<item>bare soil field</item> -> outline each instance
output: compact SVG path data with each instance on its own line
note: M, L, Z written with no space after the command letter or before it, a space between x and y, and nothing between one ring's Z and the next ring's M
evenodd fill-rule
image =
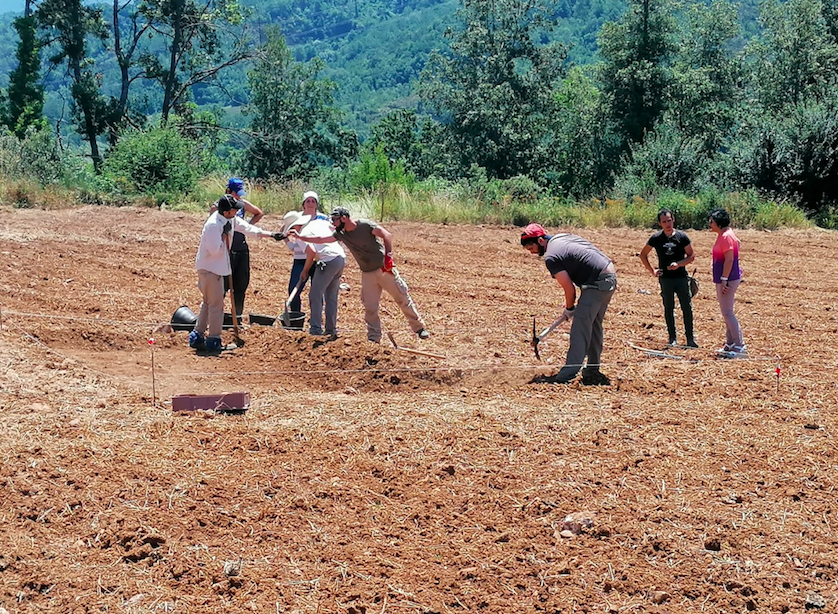
M394 235L395 259L433 335L420 343L388 296L382 297L382 320L401 346L440 354L437 359L367 342L363 325L358 269L350 256L335 342L267 325L243 328L244 347L213 357L197 356L186 345L186 333L158 329L181 304L197 312L200 302L193 261L204 218L197 215L138 209L87 208L54 211L0 209L0 382L0 612L383 613L838 612L838 447L836 443L837 283L833 270L838 234L821 231L740 232L745 280L737 296L737 310L752 357L725 361L713 354L725 335L709 275L712 232L692 232L702 290L694 302L699 350L672 349L664 359L629 346L664 350L667 337L657 284L636 258L649 233L625 229L579 230L615 260L620 284L605 321L604 386L533 384L561 367L568 342L563 328L542 342L540 362L529 347L534 316L540 330L561 313L562 293L541 262L520 247L518 228L386 223ZM292 258L283 244L251 240L252 281L244 312L275 315L282 310ZM171 411L173 395L249 391L253 404L241 415ZM276 230L282 218L268 215L261 226Z

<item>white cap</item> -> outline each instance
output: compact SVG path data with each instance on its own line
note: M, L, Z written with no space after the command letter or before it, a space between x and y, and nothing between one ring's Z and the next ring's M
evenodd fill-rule
M319 206L319 197L317 193L313 191L308 191L303 194L302 199L303 204L308 198L314 198L315 200L318 204Z

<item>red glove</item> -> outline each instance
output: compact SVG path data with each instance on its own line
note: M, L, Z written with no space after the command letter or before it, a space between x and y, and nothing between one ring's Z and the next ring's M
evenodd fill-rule
M384 257L384 265L382 268L382 272L392 272L394 267L394 263L392 253L387 253Z

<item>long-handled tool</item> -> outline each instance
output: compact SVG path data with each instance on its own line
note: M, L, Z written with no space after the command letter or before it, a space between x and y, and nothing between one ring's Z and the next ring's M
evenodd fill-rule
M445 359L445 356L426 351L409 348L402 347L398 346L392 333L387 331L387 335L396 350L434 358L439 359Z
M540 355L538 347L539 343L561 324L569 319L563 314L558 318L548 327L543 330L540 334L536 334L536 326L535 317L533 317L532 339L531 342L536 358L540 361Z
M232 271L232 260L230 248L230 240L229 233L224 235L227 249L228 261L230 265L231 273L227 276L230 294L231 311L234 331L234 342L237 347L243 347L245 342L239 335L238 318L236 311L235 299L233 286Z
M281 323L286 327L290 327L290 310L289 312L290 305L296 296L303 288L308 280L312 278L316 267L312 266L305 277L301 276L299 282L289 295L285 303L284 311L280 318Z

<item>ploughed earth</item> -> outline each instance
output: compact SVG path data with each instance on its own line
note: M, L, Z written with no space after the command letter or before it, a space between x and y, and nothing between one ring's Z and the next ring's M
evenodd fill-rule
M534 320L541 330L561 313L563 296L541 262L518 245L519 228L386 222L394 237L395 258L433 337L419 341L391 299L382 296L382 321L401 348L367 342L359 297L361 276L351 256L343 280L338 339L331 341L275 326L248 325L248 313L278 316L286 297L291 255L281 243L251 240L252 278L241 336L246 345L218 356L199 356L187 347L186 334L163 327L182 304L197 313L201 302L193 265L203 216L143 209L5 210L0 210L0 382L0 612L261 612L380 614L388 612L838 612L838 458L836 406L836 234L823 231L739 231L746 279L737 296L737 310L750 352L748 360L724 360L715 356L725 337L710 275L711 231L691 231L701 290L694 303L699 349L669 348L657 283L636 257L650 233L625 229L579 230L617 263L619 285L605 322L604 385L532 383L562 366L568 340L565 324L540 343L541 362L530 348ZM251 406L244 413L172 412L172 396L248 392ZM281 217L268 215L261 226L278 230Z

